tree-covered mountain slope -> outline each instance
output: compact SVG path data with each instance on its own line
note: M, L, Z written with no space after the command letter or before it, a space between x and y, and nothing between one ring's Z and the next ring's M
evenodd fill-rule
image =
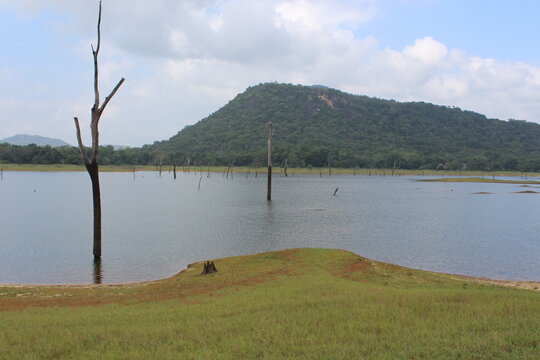
M487 118L483 115L469 111L421 102L404 103L349 94L321 86L303 86L286 84L268 83L251 87L237 96L226 105L206 118L191 126L186 127L168 140L154 143L150 149L170 154L177 162L189 157L193 162L203 164L233 163L237 165L264 165L267 139L267 123L272 121L275 132L274 140L276 164L288 158L290 165L307 166L325 166L329 163L335 166L425 168L443 167L447 168L537 170L540 166L540 124L515 120L505 121Z

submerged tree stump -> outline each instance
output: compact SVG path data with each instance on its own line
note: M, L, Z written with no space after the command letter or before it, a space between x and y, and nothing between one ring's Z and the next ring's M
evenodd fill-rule
M203 272L201 273L202 275L206 274L210 274L218 271L213 261L207 261L204 265Z

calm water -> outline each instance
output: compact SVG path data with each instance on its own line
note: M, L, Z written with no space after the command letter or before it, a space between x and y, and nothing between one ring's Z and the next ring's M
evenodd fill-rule
M234 180L222 178L222 174L202 175L201 190L197 190L200 174L180 174L175 181L167 172L161 178L151 171L135 174L127 173L102 173L103 239L102 277L104 283L158 279L172 275L194 261L297 247L317 247L346 249L373 259L421 269L503 279L540 280L540 194L518 194L523 188L509 184L425 183L411 181L416 177L342 176L317 176L274 177L273 202L266 202L266 178L235 174ZM0 184L0 283L93 283L92 230L90 181L86 173L69 173L5 172ZM488 195L472 194L480 191L492 192ZM331 196L338 186L337 196Z

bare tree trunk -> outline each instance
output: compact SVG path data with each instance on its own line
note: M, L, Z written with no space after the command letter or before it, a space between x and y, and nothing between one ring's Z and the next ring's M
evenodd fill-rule
M93 216L94 224L93 228L94 234L93 253L95 258L100 258L102 253L101 244L102 233L101 220L101 208L100 189L98 164L97 162L88 170L90 175L92 185L93 203ZM100 241L96 241L97 238Z
M100 97L98 83L99 83L98 58L101 42L101 32L100 28L101 22L101 2L100 0L97 30L97 37L98 39L96 48L92 48L94 67L94 103L91 109L91 125L90 123L92 141L91 156L89 159L83 144L78 118L74 117L77 139L81 154L92 183L94 228L93 229L93 251L94 259L101 259L101 244L102 240L101 225L101 206L100 195L99 172L98 160L99 146L99 135L98 126L101 115L109 102L126 79L122 78L100 106Z
M173 176L175 180L177 178L176 173L176 166L174 163L173 168Z
M272 181L272 143L273 131L272 124L270 121L268 124L269 131L268 144L268 167L267 188L267 200L271 202Z

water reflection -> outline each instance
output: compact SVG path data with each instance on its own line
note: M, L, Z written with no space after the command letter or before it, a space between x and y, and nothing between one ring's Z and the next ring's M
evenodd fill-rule
M93 265L93 283L96 284L101 284L102 282L103 276L102 263L101 259L97 258L94 258Z
M416 268L494 278L532 280L540 280L540 221L540 203L535 195L514 194L521 190L517 185L476 183L416 183L406 177L358 176L318 176L274 177L271 203L266 201L266 176L236 176L233 180L220 176L202 179L201 191L197 191L201 175L179 173L176 180L164 173L161 178L155 173L136 173L136 182L130 173L102 173L103 237L103 263L91 260L92 228L92 208L88 177L84 172L68 173L42 172L28 173L10 172L0 183L0 225L0 283L111 283L152 280L171 276L195 261L299 247L341 248L378 260ZM481 197L472 194L484 191L492 195ZM337 196L331 196L338 186Z

